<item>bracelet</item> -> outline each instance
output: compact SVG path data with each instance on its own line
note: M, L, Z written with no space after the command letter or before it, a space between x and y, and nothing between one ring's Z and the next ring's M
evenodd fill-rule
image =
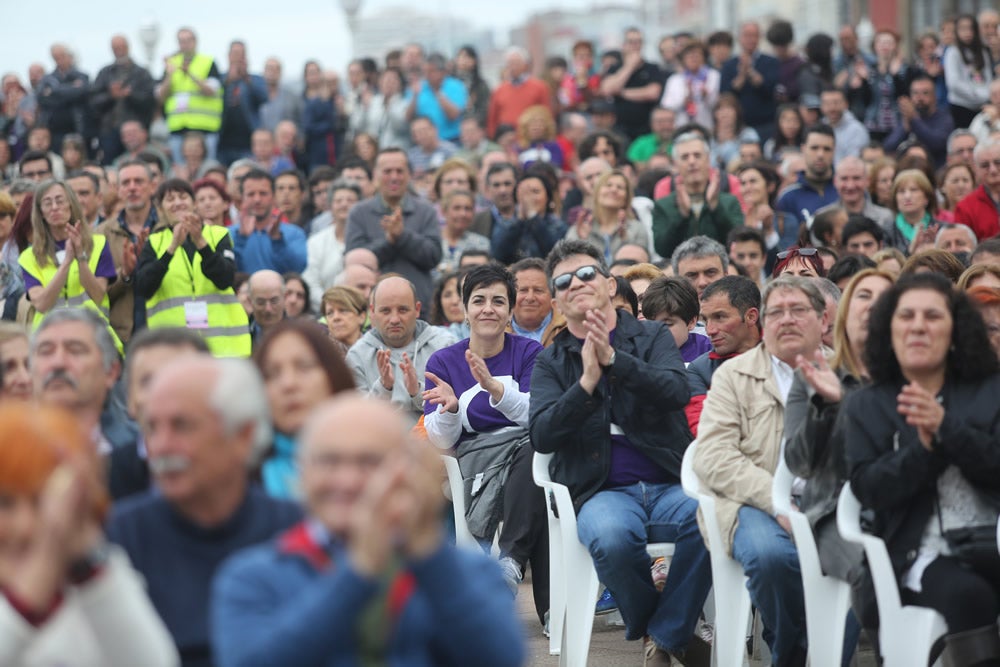
M89 260L89 255L86 251L77 255L77 261L83 261L85 262Z

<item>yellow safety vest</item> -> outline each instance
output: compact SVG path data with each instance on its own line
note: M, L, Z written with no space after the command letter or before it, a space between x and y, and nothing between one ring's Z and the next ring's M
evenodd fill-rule
M250 357L252 345L247 314L231 287L221 290L203 274L201 269L202 257L197 251L191 261L182 245L174 254L158 290L145 304L148 328L186 327L202 336L215 357ZM165 254L173 239L172 229L166 228L151 235L148 241L159 259ZM205 226L202 233L213 252L228 232L224 226ZM205 315L205 320L196 324L188 321L188 317L197 317Z
M53 308L62 306L71 307L86 307L100 314L104 320L108 322L108 328L119 352L123 353L123 345L110 323L110 302L106 292L100 304L95 304L81 283L78 263L75 259L70 265L69 272L62 293ZM31 246L19 255L19 263L26 272L37 278L42 285L46 286L54 279L59 267L55 262L49 261L43 266L39 264ZM102 253L106 245L106 237L95 233L92 237L93 246L88 262L91 272L96 273ZM36 311L33 322L33 328L37 328L47 314Z
M183 54L177 54L168 60L178 67L171 76L170 96L165 102L165 111L168 128L171 132L186 130L194 130L212 133L218 132L221 126L223 109L223 92L221 87L212 95L205 96L192 77L204 82L211 70L214 61L209 55L195 54L188 67L188 74L180 70L184 58Z

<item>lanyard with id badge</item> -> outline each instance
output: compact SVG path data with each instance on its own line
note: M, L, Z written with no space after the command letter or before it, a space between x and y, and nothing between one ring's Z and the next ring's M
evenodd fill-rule
M198 300L194 298L196 290L194 275L194 270L192 261L182 244L178 249L183 256L189 271L189 277L191 281L192 296L192 300L184 303L185 324L188 329L207 329L209 325L208 320L208 303L202 300Z

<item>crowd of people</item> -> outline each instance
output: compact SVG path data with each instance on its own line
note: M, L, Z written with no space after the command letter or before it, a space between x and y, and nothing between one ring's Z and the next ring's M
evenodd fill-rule
M812 524L824 572L851 584L845 665L864 631L877 648L878 613L862 552L836 531L837 498L846 482L873 517L869 528L885 540L904 601L940 611L948 632L936 650L954 665L1000 665L1000 554L997 550L1000 427L993 392L1000 389L1000 13L952 18L906 45L888 28L863 45L852 26L809 36L799 48L790 22L743 23L732 32L662 36L650 62L641 29L626 30L619 47L600 52L585 39L539 63L509 48L498 86L490 88L473 45L446 56L410 43L384 57L352 60L344 78L310 60L296 89L273 57L252 75L247 43L231 42L225 69L183 28L158 80L131 58L125 37L110 40L114 60L91 80L63 44L50 48L55 66L2 77L0 178L0 663L32 665L522 665L525 635L548 631L550 578L546 497L532 480L533 453L551 454L550 477L570 489L580 533L604 588L594 613L620 610L627 640L643 640L644 665L709 665L713 635L702 610L713 580L700 509L680 488L680 461L695 438L694 470L715 503L725 551L743 567L775 666L805 666L808 654L802 578L788 517L775 511L771 483L781 458L798 478L794 501ZM455 548L442 487L441 455L456 456L465 486L466 523L485 553ZM513 605L529 570L538 626L520 627ZM672 542L673 558L650 560L646 542Z

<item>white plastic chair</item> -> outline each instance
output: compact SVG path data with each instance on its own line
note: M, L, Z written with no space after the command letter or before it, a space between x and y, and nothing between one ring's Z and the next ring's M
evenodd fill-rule
M456 546L479 549L479 543L469 531L466 519L466 509L463 479L457 459L453 456L442 453L441 458L444 463L447 474L453 507L456 536Z
M599 588L599 581L589 550L579 541L575 511L568 487L552 481L549 470L552 455L535 452L533 459L533 477L536 484L544 490L548 518L550 553L550 655L560 655L561 667L586 667L593 624L594 610ZM672 543L647 544L647 552L653 557L671 558L675 550Z
M701 484L693 468L693 459L698 441L693 441L688 447L682 460L681 475L682 486L686 495L698 501L708 536L713 583L715 610L715 628L713 646L713 664L717 667L742 667L748 660L746 653L746 630L751 614L751 603L747 586L747 579L740 564L726 553L716 512L714 496L701 492Z
M885 667L908 667L927 664L931 650L936 640L947 632L947 628L943 617L933 609L909 605L902 606L898 586L885 543L879 537L862 532L860 524L861 505L847 482L843 487L838 501L837 524L841 536L847 541L863 546L874 583L880 622L879 636L880 648Z
M788 468L782 454L774 474L772 490L773 502L776 512L789 518L799 560L803 584L809 649L809 663L811 667L840 667L845 631L845 621L850 605L850 587L847 583L823 574L813 532L806 516L791 505L790 499L794 477Z

